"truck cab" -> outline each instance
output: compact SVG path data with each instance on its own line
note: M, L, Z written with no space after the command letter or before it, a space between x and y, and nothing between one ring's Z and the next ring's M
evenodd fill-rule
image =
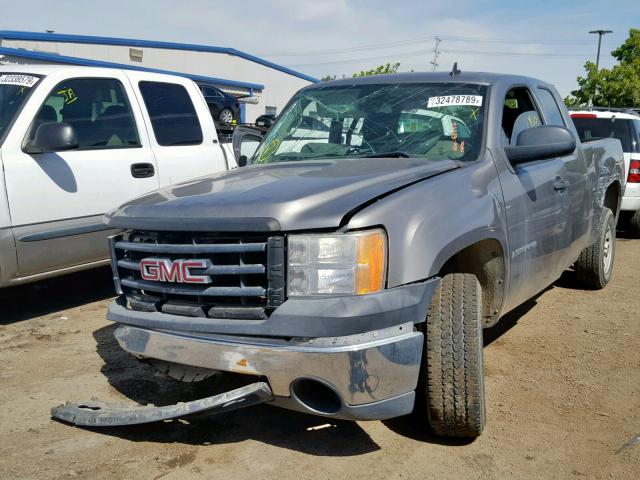
M43 65L2 65L0 69L0 163L3 169L0 184L0 288L108 263L107 236L114 233L106 228L101 219L104 213L130 199L191 178L226 170L228 166L225 154L217 141L215 126L202 95L195 83L185 78L139 71L86 67Z

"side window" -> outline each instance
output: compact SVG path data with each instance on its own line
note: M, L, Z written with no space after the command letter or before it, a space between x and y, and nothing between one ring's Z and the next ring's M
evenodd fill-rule
M150 117L156 140L160 146L200 145L203 141L203 135L199 120L193 104L187 91L182 85L177 84L145 81L138 84L146 107Z
M560 109L555 99L550 91L544 88L538 88L538 97L543 115L546 121L546 125L555 126L560 126L564 127L565 125Z
M29 140L34 139L37 128L42 124L48 122L67 123L74 127L78 138L79 149L102 149L140 147L140 142L132 111L124 88L118 80L105 78L76 78L61 82L52 90L37 114L30 128L28 135Z
M518 136L523 130L540 126L542 123L538 112L533 102L528 88L524 87L516 87L509 90L506 95L503 110L502 125L504 134L508 143L512 145L516 144Z

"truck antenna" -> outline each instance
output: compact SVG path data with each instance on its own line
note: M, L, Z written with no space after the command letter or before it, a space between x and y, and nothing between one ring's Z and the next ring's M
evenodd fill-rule
M455 61L451 72L450 73L451 76L459 75L461 72L462 71L458 69L458 65Z

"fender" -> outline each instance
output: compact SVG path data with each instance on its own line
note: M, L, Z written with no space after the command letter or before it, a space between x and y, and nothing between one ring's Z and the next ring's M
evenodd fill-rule
M502 192L492 158L488 153L482 160L464 165L460 168L446 172L396 192L356 213L348 223L348 229L359 229L382 225L387 230L389 244L387 283L389 288L420 281L439 275L448 261L458 253L479 242L490 240L497 241L501 248L503 277L501 281L502 291L500 305L494 305L490 314L498 316L506 301L509 289L509 254L506 233L507 229Z

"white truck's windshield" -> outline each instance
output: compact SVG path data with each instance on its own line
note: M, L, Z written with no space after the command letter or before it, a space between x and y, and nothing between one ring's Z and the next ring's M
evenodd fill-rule
M41 77L25 74L5 73L7 74L0 73L0 144L2 141L8 128L24 103Z
M486 104L486 87L481 85L453 83L403 83L397 84L369 84L330 86L301 91L296 95L266 136L251 162L257 164L333 157L338 158L371 157L417 157L433 160L456 159L469 160L477 158L482 143L484 111Z

